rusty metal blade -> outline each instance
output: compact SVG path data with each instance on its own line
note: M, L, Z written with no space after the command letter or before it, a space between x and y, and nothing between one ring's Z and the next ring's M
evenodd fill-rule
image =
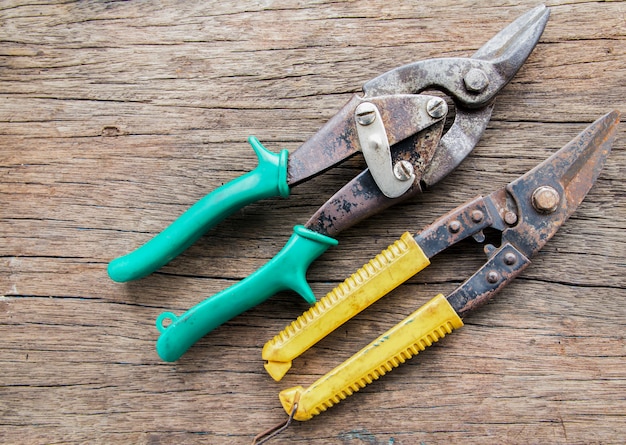
M385 94L418 93L427 89L436 89L445 91L454 99L456 104L469 108L481 108L494 99L496 95L513 77L524 63L538 42L549 19L549 10L544 6L540 6L521 16L506 27L484 45L470 58L437 58L414 62L394 69L367 82L362 88L367 98ZM472 74L483 78L479 86L471 80Z
M378 188L367 170L346 185L322 206L305 225L309 229L332 236L363 219L421 191L421 185L431 186L452 171L471 152L483 133L490 118L494 95L511 79L532 51L543 31L549 15L547 8L539 6L520 17L493 38L471 58L431 59L399 67L366 83L363 89L365 97L356 96L312 138L289 156L288 183L293 186L329 168L355 153L358 148L357 136L352 117L356 104L365 98L372 102L385 99L392 100L400 96L420 93L427 87L438 89L451 95L457 110L454 123L442 139L439 125L435 125L429 130L423 130L421 136L428 136L432 138L424 142L419 140L420 133L413 136L405 131L410 126L396 116L384 123L388 134L397 136L389 144L395 144L393 156L415 158L413 165L420 165L413 185L401 198L387 199ZM487 78L484 88L469 87L467 77L472 70Z
M432 158L430 163L423 174L422 181L427 187L430 187L445 177L459 165L469 154L477 144L485 130L490 119L493 108L493 104L480 109L474 110L465 110L457 107L454 123L441 139Z
M602 169L609 154L615 137L620 115L619 111L613 111L600 118L588 127L569 143L536 167L506 187L518 207L518 222L515 226L504 231L502 236L503 242L509 242L514 245L528 257L539 251L579 206L595 182Z
M540 5L519 17L480 48L471 58L475 59L489 61L501 67L501 73L505 78L510 80L524 63L536 45L544 30L549 18L550 10L544 5Z

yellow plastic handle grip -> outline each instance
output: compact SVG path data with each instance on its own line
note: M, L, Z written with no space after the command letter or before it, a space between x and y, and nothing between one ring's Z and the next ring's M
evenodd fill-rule
M308 420L333 406L399 365L451 332L463 326L463 322L443 295L439 294L416 311L346 361L305 389L301 386L290 388L281 392L279 396L282 404L287 413L291 413L296 402L297 406L294 419L301 421Z
M395 242L334 289L272 339L265 344L262 354L267 372L278 382L291 367L292 361L331 332L430 264L429 260L409 232L406 232Z

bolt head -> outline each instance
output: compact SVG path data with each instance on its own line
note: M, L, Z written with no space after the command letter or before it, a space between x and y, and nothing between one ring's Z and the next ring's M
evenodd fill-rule
M539 212L544 213L551 213L555 211L558 207L560 199L560 195L553 187L549 186L540 186L533 192L532 197L532 204L535 209Z
M433 97L435 98L430 99L427 105L427 113L433 118L438 119L442 117L447 113L448 109L446 102L442 99L437 97Z
M371 125L376 119L376 106L369 102L363 102L356 107L355 114L356 120L360 125L365 126Z
M468 71L464 78L464 83L467 90L474 93L482 93L489 84L489 80L486 74L481 69L473 68Z

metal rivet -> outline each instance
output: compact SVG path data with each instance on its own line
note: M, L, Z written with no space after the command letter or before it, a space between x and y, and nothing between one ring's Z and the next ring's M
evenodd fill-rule
M374 104L367 102L362 102L356 109L355 113L357 122L363 126L367 126L373 123L376 119L376 108Z
M461 227L460 221L454 220L449 224L449 231L453 233L456 233L460 231Z
M488 271L487 278L486 276L488 282L493 284L499 281L500 277L500 275L495 271L490 271L489 273Z
M509 211L505 213L504 218L505 222L509 225L513 225L517 223L518 218L516 214L513 212Z
M478 223L482 221L484 217L484 215L482 211L478 210L474 210L471 214L471 218L474 223Z
M508 265L512 265L516 263L517 259L516 255L514 253L510 252L509 252L505 254L504 259L504 263Z
M473 68L468 71L463 80L466 88L469 92L480 93L489 85L489 80L486 74L481 69Z
M560 200L560 196L558 192L552 187L548 186L541 186L534 191L532 195L532 204L535 209L540 212L549 213L554 212L557 208Z
M402 181L410 180L414 172L413 167L411 163L405 160L401 160L394 165L393 171L396 178Z
M440 98L435 97L430 99L427 105L427 113L433 118L437 119L443 117L447 112L447 105L444 100Z

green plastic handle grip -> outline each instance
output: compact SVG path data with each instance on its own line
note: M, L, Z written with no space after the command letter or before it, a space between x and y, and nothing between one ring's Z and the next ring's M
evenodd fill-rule
M195 343L211 331L232 318L261 303L276 293L285 290L293 290L298 293L310 304L315 303L316 299L306 280L306 272L311 263L331 246L336 245L337 240L310 230L302 226L294 226L294 233L280 252L266 264L245 279L207 299L198 304L179 317L170 312L164 312L156 319L156 325L161 334L157 342L156 348L159 355L164 361L171 362L177 360Z
M278 154L269 151L253 136L249 136L248 141L257 155L259 163L255 169L213 191L195 204L163 231L145 244L134 251L111 261L108 267L109 277L115 282L125 282L141 278L159 269L185 250L206 232L234 212L253 202L274 196L287 197L290 191L287 181L287 162L288 152L285 148Z

